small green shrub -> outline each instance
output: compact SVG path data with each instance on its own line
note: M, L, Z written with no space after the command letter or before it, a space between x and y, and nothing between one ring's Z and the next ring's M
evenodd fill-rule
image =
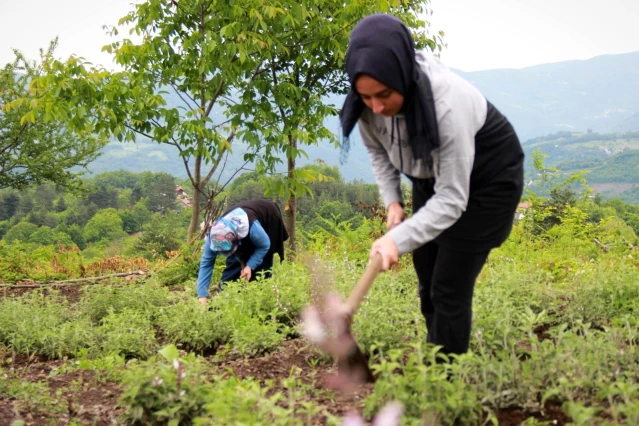
M224 312L218 309L209 310L199 304L195 298L189 298L189 300L184 300L163 308L160 313L156 322L159 328L170 343L181 344L188 350L200 353L208 349L216 349L220 344L228 342L232 333L232 328Z
M81 298L76 307L77 310L80 314L85 315L94 321L99 322L111 312L117 313L127 309L138 311L145 312L149 318L153 318L158 314L161 307L166 305L170 302L168 289L160 286L155 286L147 284L139 284L137 285L129 285L122 287L117 287L106 285L98 285L85 287Z
M136 311L129 308L126 308L120 312L112 312L103 319L103 325L98 329L102 339L101 346L101 352L105 354L117 353L128 358L136 357L139 358L146 358L152 354L157 348L157 342L152 324L145 313L140 311Z
M193 281L197 279L199 266L201 258L201 250L196 249L202 245L202 241L196 240L190 244L183 244L180 248L179 253L179 258L175 258L160 262L161 266L157 275L157 280L164 285L171 286L182 284Z
M137 425L240 425L299 426L311 424L314 415L321 414L326 418L327 424L336 425L340 423L310 400L309 390L301 381L292 379L283 379L282 383L289 395L285 396L280 392L272 393L269 384L265 385L253 380L241 380L233 376L227 377L216 375L206 376L205 366L193 353L180 358L177 349L173 344L161 349L162 360L153 359L133 366L125 373L123 381L124 391L120 399L120 404L124 410L121 420L122 424Z
M51 391L46 382L29 382L16 377L11 376L0 369L0 377L4 377L0 382L0 400L4 397L17 400L17 406L22 406L22 408L30 413L62 414L66 411L66 407L51 396Z
M96 339L96 331L91 322L83 318L78 318L72 311L67 300L54 290L49 290L49 294L45 295L40 291L33 291L20 297L12 298L5 298L0 300L0 342L7 346L11 351L18 353L43 355L51 358L71 355L79 350L95 343Z
M253 357L262 355L272 350L280 344L285 338L283 326L274 321L267 321L263 322L256 318L252 317L243 317L240 322L235 324L231 341L234 352L245 357Z
M204 405L210 400L209 396L212 386L204 375L204 366L192 353L181 359L177 349L174 345L170 345L159 351L165 361L158 362L153 359L134 366L126 372L122 381L124 391L120 399L120 404L124 409L121 420L123 424L134 425L191 425L195 418L205 413Z
M388 357L372 368L381 375L376 383L374 392L366 400L365 414L371 415L379 410L387 403L394 400L400 400L405 406L405 424L417 425L428 424L454 425L459 424L479 424L482 412L482 408L479 395L457 374L459 366L455 364L436 364L435 359L436 348L432 348L429 352L423 353L420 345L416 344L417 351L412 352L399 349L394 349L388 352Z

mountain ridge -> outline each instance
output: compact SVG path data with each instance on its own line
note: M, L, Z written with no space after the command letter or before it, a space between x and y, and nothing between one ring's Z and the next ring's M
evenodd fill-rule
M533 138L561 131L611 133L639 130L639 51L621 54L602 55L589 59L558 62L536 65L520 69L501 69L466 72L455 69L451 70L474 84L513 124L520 138L524 142ZM186 177L182 161L174 147L161 145L140 137L135 145L111 142L103 151L104 155L89 166L90 173L121 169L134 171L165 171L181 177ZM359 132L355 131L350 138L351 148L345 164L340 163L340 151L324 141L303 148L309 157L298 161L299 166L319 160L339 167L346 181L357 179L370 182L374 180L368 157L360 138ZM240 143L229 160L230 170L241 164L242 147ZM326 120L326 128L339 135L339 121L337 117L331 117ZM340 107L343 97L334 96L327 100Z

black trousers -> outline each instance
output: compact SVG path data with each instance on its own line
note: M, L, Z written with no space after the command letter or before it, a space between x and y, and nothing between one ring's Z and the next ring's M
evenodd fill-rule
M472 316L472 304L475 282L481 270L487 259L490 250L483 252L465 252L439 246L436 242L431 242L419 248L413 252L414 267L419 281L419 294L421 305L421 311L425 318L428 331L427 342L443 346L443 352L447 354L461 354L467 352L470 340Z

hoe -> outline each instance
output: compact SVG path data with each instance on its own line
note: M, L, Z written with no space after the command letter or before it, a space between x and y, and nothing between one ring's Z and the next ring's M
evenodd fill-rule
M338 373L329 384L333 388L344 389L363 383L371 383L375 381L365 356L360 349L351 332L351 325L356 312L375 279L382 269L382 256L376 255L369 263L365 271L344 304L338 296L333 294L328 296L323 314L314 306L307 307L303 314L303 325L304 335L310 340L317 344L330 355L337 359Z

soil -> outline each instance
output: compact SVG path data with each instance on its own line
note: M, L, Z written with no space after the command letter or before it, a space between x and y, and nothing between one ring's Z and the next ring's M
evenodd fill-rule
M57 360L50 361L35 357L17 356L10 363L11 367L6 369L16 371L20 379L32 382L47 382L53 398L58 400L58 414L30 412L23 404L0 396L0 426L10 426L14 419L23 419L27 425L68 424L70 417L83 424L104 426L117 424L117 418L121 411L117 404L121 391L118 385L112 382L100 383L92 371L78 371L50 376L51 371L63 365L63 361ZM335 393L323 385L328 377L336 372L333 363L325 363L314 349L301 339L285 341L278 351L259 358L216 361L212 358L208 359L214 372L228 376L233 375L241 379L252 378L262 383L269 382L273 392L288 393L280 381L293 375L314 391L314 402L322 406L332 415L341 416L353 411L362 412L365 398L373 392L373 384L362 385L348 394ZM559 404L548 402L542 412L529 412L519 407L513 407L501 410L496 413L500 426L516 426L531 417L560 426L567 424L572 420L564 414ZM313 419L313 424L325 424L325 417L320 414Z
M516 426L521 424L527 419L532 417L538 420L548 422L553 425L562 426L572 422L572 419L568 417L564 414L560 405L559 405L550 402L545 405L543 414L538 412L532 413L518 407L512 407L497 412L496 416L499 422L499 426Z
M363 384L347 394L334 392L324 386L330 376L336 373L336 367L332 364L321 364L321 359L314 368L313 361L319 360L318 353L302 339L293 339L285 342L277 352L260 358L233 360L216 364L217 372L227 374L230 369L237 378L244 379L250 377L262 383L272 380L271 384L273 391L286 393L286 389L282 386L280 379L289 377L297 367L299 372L298 378L305 384L317 389L315 402L325 407L329 413L338 416L342 416L351 411L361 412L364 406L364 400L373 390L373 384Z
M87 285L67 285L63 286L45 286L41 287L44 295L49 295L51 290L54 289L67 299L70 303L74 303L78 301L82 294L82 289ZM26 293L34 290L34 288L26 288L5 287L0 290L0 298L7 297L16 297L24 295ZM24 284L29 285L29 282Z
M57 402L50 412L41 413L29 408L25 403L8 398L0 393L0 426L10 426L13 420L23 419L26 425L67 425L71 419L87 425L115 425L121 412L118 402L122 390L117 383L99 380L93 371L74 371L51 376L51 372L64 364L62 360L48 360L42 357L30 357L19 355L7 359L8 354L0 354L0 363L4 369L15 373L21 380L31 382L46 382L50 390L50 397ZM293 375L312 390L314 403L324 407L326 411L335 416L343 416L351 411L361 412L364 406L364 399L373 392L373 384L362 385L347 394L334 392L324 385L336 371L335 365L327 362L315 349L302 339L294 339L284 342L276 352L261 357L249 359L227 359L217 362L214 353L225 353L223 345L206 357L213 371L227 376L234 375L241 379L252 378L263 384L268 382L273 391L287 395L287 390L280 381ZM563 412L560 404L547 403L542 412L529 412L520 407L512 407L495 412L501 426L514 426L531 417L560 426L572 421ZM81 297L83 284L56 287L72 304ZM6 288L0 291L0 297L19 296L33 289L25 288ZM539 341L552 338L548 331L552 324L538 326L534 331ZM521 357L525 360L529 348L527 342L520 342L518 349L522 352ZM320 414L313 418L313 424L325 424L325 416ZM44 288L45 295L49 292L49 288Z
M51 371L63 365L63 361L17 355L4 368L15 373L21 380L32 382L46 382L51 390L51 397L58 401L56 409L59 413L35 413L17 401L0 396L0 426L9 426L15 419L23 419L27 425L67 424L70 418L88 425L107 425L116 424L120 410L117 404L121 391L118 385L110 382L99 383L93 371L78 371L50 376ZM319 360L317 352L300 338L284 342L278 351L259 358L247 359L236 359L219 362L209 358L212 368L218 374L233 375L242 379L250 377L262 383L269 381L273 392L287 392L280 379L290 377L293 372L297 371L296 377L314 390L314 401L333 415L342 416L351 411L362 412L364 400L373 390L373 384L362 385L348 394L339 394L325 388L324 383L329 376L335 373L334 364L318 363L313 367L314 360ZM314 420L313 424L324 424L324 416L318 415Z
M555 325L556 324L542 324L544 325L537 326L533 331L536 335L538 339L539 343L545 340L552 339L552 337L548 332L549 329Z
M101 426L111 425L115 424L120 411L117 404L121 389L114 383L98 381L93 371L77 371L51 376L51 372L62 365L63 361L57 360L47 361L40 358L29 358L25 356L17 356L12 359L9 367L5 366L6 370L16 373L18 378L27 382L46 382L50 390L50 396L55 402L53 412L39 412L22 402L4 397L0 394L0 426L9 426L15 420L20 419L24 420L26 425L66 425L72 419L83 424Z

